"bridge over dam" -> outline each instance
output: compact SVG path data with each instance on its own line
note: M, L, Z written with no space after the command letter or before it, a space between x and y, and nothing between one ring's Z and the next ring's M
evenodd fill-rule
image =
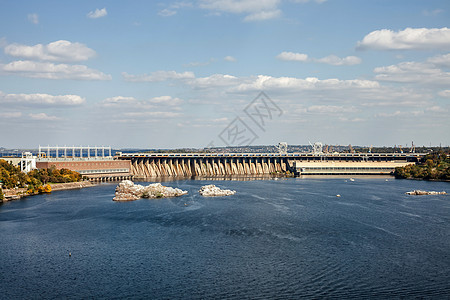
M285 154L273 153L121 153L117 158L123 160L131 160L131 173L136 178L181 176L185 177L196 176L258 175L264 175L287 172L297 175L337 175L341 174L368 175L387 175L394 171L395 167L399 167L418 162L426 153L321 153L317 154L309 153L289 153Z

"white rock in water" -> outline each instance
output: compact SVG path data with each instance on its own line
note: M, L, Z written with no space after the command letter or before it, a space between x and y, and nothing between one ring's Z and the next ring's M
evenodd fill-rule
M181 196L187 194L188 192L177 188L167 187L164 186L159 183L154 183L147 186L138 185L129 180L124 180L116 187L114 201L131 201L136 200L142 198L160 198Z
M406 194L411 195L443 195L448 194L444 191L442 192L430 191L414 190L415 191L406 192Z
M219 188L214 185L205 185L204 187L203 185L199 191L199 193L203 196L209 197L214 196L226 196L233 195L237 192L236 191L228 190L223 190Z

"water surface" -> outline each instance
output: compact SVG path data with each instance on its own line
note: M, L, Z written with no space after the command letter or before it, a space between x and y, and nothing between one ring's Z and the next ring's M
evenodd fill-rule
M399 180L380 178L357 178L353 183L344 178L294 178L289 179L236 181L182 180L163 183L189 191L188 195L176 198L150 200L144 199L132 202L112 202L116 184L106 184L80 190L61 191L0 205L0 298L109 298L195 299L214 298L241 299L357 298L366 297L378 298L421 297L442 299L450 296L450 196L409 196L404 193L413 189L449 191L449 183ZM204 198L197 192L202 185L212 184L238 191L235 196Z

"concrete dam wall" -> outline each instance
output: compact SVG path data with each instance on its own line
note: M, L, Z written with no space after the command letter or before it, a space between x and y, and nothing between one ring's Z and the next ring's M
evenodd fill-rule
M287 172L290 168L286 159L282 157L190 157L178 158L164 157L133 157L131 161L131 173L136 177L149 177L172 176L210 176L233 175L265 175L278 172Z

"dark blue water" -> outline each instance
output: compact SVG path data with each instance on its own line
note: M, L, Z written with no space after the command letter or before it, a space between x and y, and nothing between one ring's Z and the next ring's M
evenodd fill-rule
M450 183L399 180L380 178L357 178L353 183L341 178L327 179L303 179L239 181L214 181L186 180L163 183L189 191L189 195L178 198L121 202L112 202L115 184L107 184L81 190L61 191L0 205L0 299L55 298L85 298L218 299L379 298L407 298L418 297L442 299L450 297L450 196L407 196L405 192L414 189L450 191ZM238 191L233 197L204 198L197 193L200 186L211 183Z

